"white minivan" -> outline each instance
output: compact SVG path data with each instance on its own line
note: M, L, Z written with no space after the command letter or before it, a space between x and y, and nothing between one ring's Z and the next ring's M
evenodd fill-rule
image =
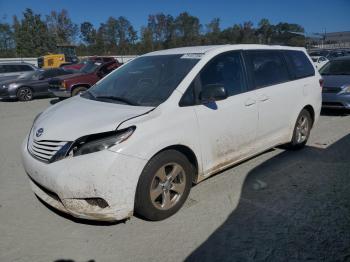
M154 52L143 55L125 64L97 83L85 93L56 104L36 117L30 132L23 144L22 153L24 167L30 179L31 186L38 197L55 208L79 218L110 221L128 218L135 213L149 220L162 220L176 213L185 202L193 183L197 183L226 168L278 145L287 144L290 149L301 149L307 142L311 129L319 117L321 106L321 78L304 48L256 45L222 45L179 48Z

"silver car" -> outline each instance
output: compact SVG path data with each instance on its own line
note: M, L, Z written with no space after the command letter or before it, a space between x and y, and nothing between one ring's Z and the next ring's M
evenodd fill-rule
M323 108L337 108L350 109L350 56L333 59L321 68L320 72L324 81L323 85L322 98L323 99L322 104Z
M35 66L31 64L23 62L2 62L4 63L0 63L0 82L2 81L14 79L21 75L22 75L28 72L37 70L38 68Z

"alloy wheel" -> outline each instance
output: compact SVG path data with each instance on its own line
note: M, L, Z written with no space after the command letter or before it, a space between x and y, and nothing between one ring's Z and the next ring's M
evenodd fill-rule
M157 209L163 210L167 210L175 206L178 202L182 196L185 190L186 184L186 178L184 169L180 165L176 163L169 163L159 168L154 177L151 184L150 191L150 195L152 203Z
M33 95L31 89L27 88L23 88L19 90L18 95L18 99L21 101L28 101L32 99Z
M297 123L296 130L296 140L298 144L300 144L306 141L309 133L309 123L308 118L304 115L302 115L299 119Z

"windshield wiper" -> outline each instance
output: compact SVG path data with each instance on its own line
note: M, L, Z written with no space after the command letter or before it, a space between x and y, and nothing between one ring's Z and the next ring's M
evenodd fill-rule
M126 98L115 96L96 96L95 99L108 99L122 102L129 105L138 106L139 104Z

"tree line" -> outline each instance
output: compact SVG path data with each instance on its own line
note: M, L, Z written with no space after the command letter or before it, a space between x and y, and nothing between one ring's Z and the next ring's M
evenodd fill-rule
M70 17L67 10L53 11L44 17L28 8L23 13L23 17L14 16L12 23L0 22L0 57L33 57L55 52L57 44L73 44L77 46L77 55L136 55L156 50L184 46L222 44L255 43L264 44L277 44L297 46L305 46L307 40L304 35L304 29L301 25L282 22L275 24L271 24L268 19L262 19L255 27L252 22L248 21L225 28L221 28L220 18L214 18L207 24L201 24L199 18L186 12L181 13L175 17L169 14L160 13L148 15L147 23L137 31L129 20L125 16L111 17L97 27L87 20L79 25L74 23Z

